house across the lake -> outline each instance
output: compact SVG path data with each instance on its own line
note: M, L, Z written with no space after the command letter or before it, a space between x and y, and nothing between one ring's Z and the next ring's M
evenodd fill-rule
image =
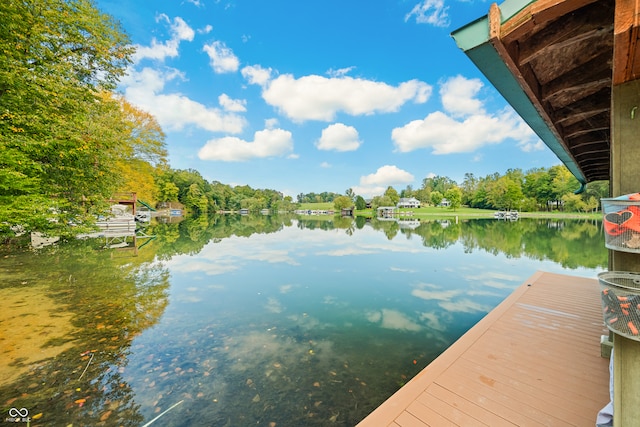
M397 207L400 208L419 208L420 206L420 201L413 197L409 198L400 198L399 202L397 203Z

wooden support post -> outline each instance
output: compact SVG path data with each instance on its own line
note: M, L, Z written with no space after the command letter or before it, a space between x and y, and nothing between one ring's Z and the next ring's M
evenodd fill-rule
M614 30L613 84L612 92L611 129L611 174L610 181L611 195L616 196L640 191L640 146L637 142L637 136L640 131L640 84L635 78L638 67L638 55L640 51L636 48L638 23L638 2L631 0L617 0L616 4ZM614 408L614 427L620 427L634 425L640 420L640 343L615 334L614 339L614 394L613 398ZM610 269L621 271L640 271L640 254L610 251Z
M613 197L631 193L640 192L640 146L636 138L640 133L640 81L635 81L614 85L612 89L611 134L611 170L610 189ZM614 427L635 426L640 419L640 341L631 340L615 334L613 343L614 353ZM609 251L609 270L640 272L640 254L615 251Z
M640 393L638 393L638 387L640 384L640 342L628 339L619 335L614 335L614 427L621 427L637 425L640 415Z

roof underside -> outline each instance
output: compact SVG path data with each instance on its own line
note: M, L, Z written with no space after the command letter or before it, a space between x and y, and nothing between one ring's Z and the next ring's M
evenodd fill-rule
M611 100L612 85L634 80L638 69L636 45L638 38L638 15L634 1L594 0L508 0L499 6L492 4L488 15L454 32L453 36L458 44L514 108L578 179L582 183L609 179L610 171Z

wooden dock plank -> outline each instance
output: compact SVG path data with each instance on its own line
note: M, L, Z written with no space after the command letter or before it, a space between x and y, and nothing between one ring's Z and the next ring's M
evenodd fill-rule
M496 367L489 367L472 364L466 365L462 358L459 366L477 374L485 376L485 381L492 382L492 387L499 391L510 398L534 407L539 408L543 411L560 417L564 421L574 425L585 425L584 420L585 415L594 404L594 401L584 401L582 393L550 393L547 388L539 388L534 382L528 383L517 380L517 376L511 376L503 374L496 370ZM579 423L575 423L575 420L583 420Z
M425 395L428 394L436 397L443 401L448 403L471 415L471 416L488 426L493 427L514 427L513 423L497 415L487 411L482 406L467 400L456 394L434 383L417 399L421 402Z
M424 407L431 408L444 417L456 425L462 425L470 427L487 427L487 424L479 420L473 416L472 411L466 411L461 408L464 404L466 400L456 396L450 400L443 400L430 393L424 392L413 402L421 404ZM469 409L469 407L464 409Z
M398 426L403 427L430 427L434 424L426 424L416 417L412 415L408 412L404 412L395 420ZM435 416L438 414L432 414Z
M439 426L567 426L594 425L597 412L608 402L608 360L600 358L600 335L606 334L602 319L598 281L592 279L541 272L537 272L446 351L360 423L358 427L430 425Z
M438 384L467 399L472 399L486 410L498 415L499 414L508 419L518 426L565 426L560 420L531 405L529 401L522 401L500 389L496 389L494 380L485 376L481 376L470 378L467 372L459 372L449 372L437 380Z
M516 346L507 354L503 353L496 355L495 348L506 345L501 339L501 334L489 331L484 343L478 343L473 352L465 354L462 358L474 364L478 364L487 367L496 366L502 373L521 376L520 380L544 387L549 384L553 393L561 396L566 392L570 392L575 389L576 385L597 386L600 382L599 378L593 376L592 372L601 368L602 364L600 360L594 360L598 363L581 363L576 361L572 369L575 373L572 377L565 376L566 367L559 363L559 357L566 355L568 351L574 351L576 347L569 347L565 349L555 347L552 353L543 355L539 349L534 353L519 351ZM541 384L539 377L545 377L545 382ZM533 377L527 373L536 373L538 377ZM555 346L553 342L545 345ZM515 345L510 343L510 347Z

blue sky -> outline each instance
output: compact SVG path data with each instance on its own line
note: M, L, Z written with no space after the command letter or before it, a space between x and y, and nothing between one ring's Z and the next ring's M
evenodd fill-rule
M446 176L461 184L467 172L479 177L513 168L549 167L561 163L513 111L452 40L451 32L488 13L489 1L431 0L182 0L97 0L97 7L118 19L138 50L120 90L131 103L155 116L165 131L170 164L174 169L197 169L207 180L277 190L294 197L299 193L330 191L343 194L349 187L366 198L383 193L389 184L399 191L409 185L419 189L424 178L435 175Z

